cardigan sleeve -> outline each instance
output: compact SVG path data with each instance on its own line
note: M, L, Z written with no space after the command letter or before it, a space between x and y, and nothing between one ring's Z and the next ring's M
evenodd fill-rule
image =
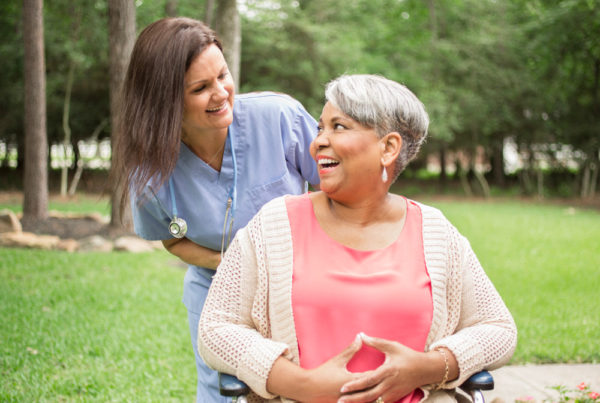
M238 232L217 270L208 294L200 319L198 331L198 349L200 354L210 368L233 375L246 382L254 392L267 399L275 397L267 391L266 384L269 373L275 360L287 350L288 346L284 343L274 341L268 338L267 307L263 292L265 277L261 277L261 270L258 262L262 260L258 255L265 249L256 243L261 243L260 231L261 221L259 213L247 226Z
M465 381L472 374L483 369L494 369L507 363L515 350L517 339L517 329L511 314L478 260L467 239L458 232L451 224L447 222L448 238L446 290L447 315L444 336L432 343L430 350L439 347L447 347L456 357L459 367L459 378L447 384L448 388L456 387Z

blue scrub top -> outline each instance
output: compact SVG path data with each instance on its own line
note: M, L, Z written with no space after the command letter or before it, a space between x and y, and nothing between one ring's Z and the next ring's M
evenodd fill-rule
M237 170L237 198L233 233L244 226L267 201L285 194L301 194L307 190L306 183L319 184L317 167L309 152L309 147L317 132L317 123L297 101L286 95L266 92L237 95L234 102L233 119L228 135L234 142ZM221 171L216 171L193 153L185 144L181 143L179 158L171 178L178 216L187 222L187 238L200 245L215 250L220 250L227 199L233 185L233 163L231 146L228 140L225 147ZM142 238L150 240L164 240L173 238L167 228L174 215L168 180L158 190L148 183L140 200L132 196L132 207L135 232ZM184 281L209 286L214 270L191 265ZM198 313L204 303L196 300L184 287L184 302L187 308Z

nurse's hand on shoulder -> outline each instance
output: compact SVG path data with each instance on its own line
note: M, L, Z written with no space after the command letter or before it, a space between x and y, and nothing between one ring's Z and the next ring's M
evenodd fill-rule
M176 256L186 263L215 270L220 263L221 259L220 251L216 251L199 245L195 243L187 238L174 238L162 241L163 245L167 251Z

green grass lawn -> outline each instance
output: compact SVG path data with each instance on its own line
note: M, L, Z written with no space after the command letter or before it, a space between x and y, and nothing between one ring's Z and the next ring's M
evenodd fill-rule
M0 248L0 401L157 401L194 401L196 374L189 338L185 308L180 301L184 271L174 258L162 251L145 254L47 252ZM444 201L433 199L423 201L442 209L446 215L470 241L480 260L513 314L519 329L519 342L512 363L569 362L600 362L599 292L600 288L600 212L540 204L522 204L510 201ZM72 202L58 202L58 209L64 211L99 211L93 199L84 198L84 206L73 207Z
M512 363L539 362L600 362L600 212L596 210L584 210L562 206L512 202L444 202L432 200L430 204L440 208L470 242L484 268L503 297L514 317L519 331L519 342Z
M77 194L71 197L62 197L55 195L50 196L48 209L61 212L84 213L95 212L106 216L110 216L110 204L107 197L97 195ZM22 207L23 201L21 195L16 193L3 194L0 200L0 210L4 209L8 209L16 213L22 212Z
M145 402L194 401L196 374L185 309L180 301L184 270L165 252L142 254L112 253L68 253L10 249L0 249L0 372L0 401L15 402L96 401L109 402L141 401Z

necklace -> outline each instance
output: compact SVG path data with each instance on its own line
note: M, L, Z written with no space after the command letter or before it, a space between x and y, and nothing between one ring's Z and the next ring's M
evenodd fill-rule
M203 157L199 157L203 160L205 160L206 164L214 168L216 168L211 164L215 161L219 154L220 154L224 151L225 145L226 142L223 142L223 144L211 158L207 162Z
M220 170L220 165L216 167L212 165L217 159L217 157L223 153L226 143L226 138L223 142L223 143L213 155L209 158L205 158L198 148L190 144L186 144L191 151L198 157L208 165L215 169L216 171Z
M218 171L220 170L220 164L216 167L212 165L216 160L218 156L222 154L226 145L227 139L227 133L222 140L222 144L218 148L216 152L209 158L205 158L203 150L202 144L198 145L193 141L191 136L187 136L183 131L181 139L186 145L194 154L208 165Z

